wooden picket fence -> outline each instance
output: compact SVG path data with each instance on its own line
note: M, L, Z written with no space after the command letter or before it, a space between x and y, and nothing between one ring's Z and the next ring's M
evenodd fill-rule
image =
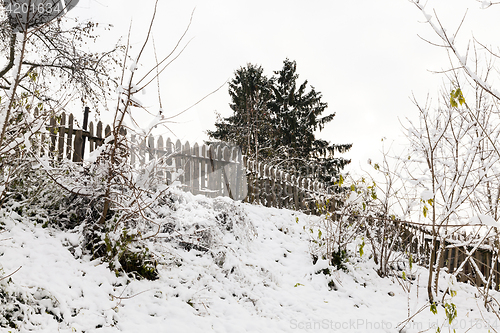
M438 266L450 273L455 273L463 263L461 270L457 275L458 282L470 282L478 286L485 286L484 281L489 281L491 277L491 283L498 291L500 284L500 272L498 269L500 263L499 258L493 263L494 256L493 251L494 246L492 238L488 238L484 243L477 246L478 238L472 239L464 232L458 232L450 233L455 229L462 228L459 226L447 226L446 228L451 237L447 237L444 244L444 251L441 255ZM430 226L428 226L401 221L396 221L400 226L401 238L403 242L400 249L412 254L415 262L428 267L431 259L431 251L432 235ZM439 238L437 244L438 249L440 245ZM436 262L436 256L432 259ZM466 257L470 257L468 261Z
M209 145L185 142L183 145L180 140L173 141L168 137L165 141L162 136L156 137L150 136L145 140L140 141L133 135L131 141L134 148L131 157L131 164L142 166L159 160L163 160L162 166L164 174L164 180L166 184L171 184L177 181L186 190L194 194L203 194L210 197L227 196L233 199L259 204L269 207L284 208L299 210L309 213L313 213L317 211L316 203L320 202L324 205L329 198L329 194L321 183L293 175L271 166L253 161L241 155L239 147L222 144Z
M161 175L165 184L178 184L187 191L197 194L203 194L210 197L225 196L270 207L285 208L301 210L307 213L315 213L317 201L324 205L329 197L324 185L316 181L296 176L274 167L253 161L241 155L239 147L220 144L210 145L176 141L161 136L155 137L139 138L135 135L131 135L131 163L139 167L155 164L155 174ZM58 118L52 118L48 127L50 133L49 148L51 154L59 160L63 158L80 163L84 158L86 141L88 143L88 151L91 152L104 143L104 139L111 133L111 127L100 122L96 124L90 122L87 129L75 128L73 114L62 113ZM126 130L121 133L126 135Z
M65 158L74 162L80 162L83 160L85 151L85 142L88 141L90 152L94 151L98 146L103 145L105 137L109 136L111 132L111 127L106 125L103 136L103 124L100 120L95 127L93 122L90 122L88 130L84 129L76 128L73 114L69 114L68 116L63 112L58 118L51 118L48 128L50 134L49 145L49 152L59 160Z
M167 184L177 184L187 191L212 197L225 196L235 199L271 207L299 210L309 214L318 214L317 203L332 212L336 211L339 204L334 200L329 200L332 196L322 183L288 173L278 168L248 159L242 155L238 147L221 144L209 145L185 142L183 145L180 140L173 141L169 138L148 136L146 139L131 135L131 164L144 168L154 164L154 172ZM64 158L80 163L84 158L85 150L85 142L88 142L88 151L92 152L99 146L103 144L105 139L111 132L111 127L100 122L96 124L90 122L88 130L74 127L74 115L62 113L59 118L52 118L48 127L50 134L50 151L54 157L60 160ZM416 261L424 265L429 265L431 236L427 227L408 222L396 221L399 225L404 248L414 255ZM490 245L479 246L472 257L476 267L467 261L459 277L459 281L471 281L480 286L484 284L477 271L487 280L490 276L493 254ZM453 273L465 259L468 253L474 246L466 243L465 235L461 234L447 241L439 266ZM497 269L500 262L496 261L493 279L497 289L500 284L500 274ZM121 132L126 136L126 131Z

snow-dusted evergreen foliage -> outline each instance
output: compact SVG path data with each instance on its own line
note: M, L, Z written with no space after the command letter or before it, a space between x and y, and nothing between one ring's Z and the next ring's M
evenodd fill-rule
M234 143L241 146L244 154L257 161L279 166L288 171L295 170L298 175L317 179L332 188L338 180L339 172L351 161L333 155L345 152L351 148L352 144L333 144L315 137L315 131L323 129L325 125L333 120L335 114L322 116L328 105L322 101L322 95L305 81L299 85L297 81L299 76L296 72L296 62L286 59L281 70L276 72L270 79L265 76L262 67L250 64L237 70L229 85L229 93L232 100L230 106L234 113L229 117L217 121L215 131L208 131L208 135L213 139Z

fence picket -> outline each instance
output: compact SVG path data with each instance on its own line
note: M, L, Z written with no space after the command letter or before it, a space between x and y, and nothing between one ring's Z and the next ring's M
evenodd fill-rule
M73 157L73 162L81 162L82 160L82 156L81 156L83 140L82 134L82 130L80 128L79 130L75 130L74 144Z
M222 148L221 155L221 160L222 162L220 166L221 169L222 177L221 183L223 196L229 196L230 198L234 198L230 188L230 184L228 178L228 173L230 176L230 171L229 167L230 163L230 153L229 148L226 146Z
M89 148L89 152L93 152L95 150L96 146L96 144L94 140L90 140L95 136L94 133L94 124L92 120L89 125L89 135L90 137L88 138Z
M153 161L155 157L155 150L154 137L150 134L148 138L148 142L147 147L149 160L147 161L149 162Z
M56 131L57 133L56 125L56 121L55 117L51 117L50 120L49 130L50 140L50 146L49 148L50 156L54 157L55 155L56 157L56 151L55 151L57 136Z
M207 150L207 156L209 160L207 163L208 183L208 188L209 192L210 190L214 191L216 190L216 186L215 165L215 159L216 153L214 145L210 145ZM209 197L214 197L214 193L210 192L208 194Z
M183 160L181 154L178 154L175 157L175 171L176 175L177 175L175 180L179 181L183 183L184 178L182 174L179 174L179 172L182 172L183 162ZM178 139L175 144L175 151L176 153L180 153L182 150L182 145L179 139Z
M183 145L182 152L183 157L184 155L183 172L184 178L183 183L186 187L186 190L192 192L193 190L191 173L192 171L192 165L191 150L189 141L185 141L187 142Z
M74 118L73 114L70 114L68 120L68 129L66 143L66 157L68 160L72 160L72 151L73 147L72 143L73 137L73 132Z
M61 161L64 155L64 144L65 126L66 116L64 112L61 115L60 125L58 129L58 160Z
M199 155L203 158L200 160L200 190L203 194L204 193L207 187L207 163L205 157L206 159L207 153L207 146L203 145L201 149L201 155Z
M166 164L170 167L167 167L166 172L166 184L169 185L173 182L171 170L172 170L172 165L173 161L171 157L173 144L170 138L167 138L166 142L165 143L165 148L166 154L168 158L166 162Z
M193 154L194 161L193 165L192 186L192 191L195 195L200 193L200 170L201 160L199 159L200 155L200 150L198 144L199 143L195 143L193 147L192 156Z

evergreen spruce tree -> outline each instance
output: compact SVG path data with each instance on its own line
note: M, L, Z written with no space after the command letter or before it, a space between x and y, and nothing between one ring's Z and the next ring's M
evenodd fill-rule
M243 153L251 158L271 164L304 177L311 177L333 188L340 172L350 161L340 157L334 157L335 153L343 153L351 148L351 144L333 144L315 137L315 131L322 130L327 123L333 120L335 113L320 117L328 105L321 100L322 94L317 91L305 81L297 87L296 62L285 59L282 70L274 72L274 76L270 80L264 75L262 67L250 64L235 71L235 78L229 83L229 92L232 101L230 106L234 113L229 118L218 118L215 131L208 131L209 138L241 145Z
M335 113L320 117L329 105L322 101L322 94L318 92L311 86L307 92L307 80L297 87L297 81L299 76L296 72L296 62L285 59L282 70L274 72L275 76L271 79L272 85L272 97L269 105L273 118L273 146L275 153L272 163L281 165L285 170L296 169L300 175L313 178L332 186L337 181L338 173L351 161L340 157L334 157L335 153L343 153L349 150L353 144L331 144L327 141L315 138L315 131L322 131L325 125L334 119Z
M271 128L270 114L268 108L271 95L270 83L268 78L263 73L263 67L247 63L247 67L242 67L235 72L235 76L229 83L229 91L232 101L229 106L234 112L232 116L222 119L218 114L218 120L215 131L208 131L208 135L213 139L232 143L240 146L244 154L256 160L259 160L259 154L268 143L269 139L268 134Z

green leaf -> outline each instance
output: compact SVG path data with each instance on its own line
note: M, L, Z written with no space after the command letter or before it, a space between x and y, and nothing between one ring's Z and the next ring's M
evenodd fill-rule
M406 280L406 274L403 270L402 275L403 280Z
M437 307L435 302L431 304L430 309L431 312L436 315L437 313Z
M445 306L445 310L446 316L450 325L452 324L453 320L457 317L458 313L457 312L456 305L453 303L446 303Z
M451 97L450 102L451 106L453 107L457 107L458 105L454 99L452 98Z
M424 218L427 217L428 207L425 205L424 204L423 211Z
M360 244L359 245L359 251L360 257L362 257L364 253L364 249L365 243L363 238L363 242Z
M343 185L344 179L342 175L340 173L339 178L338 185L341 186Z
M294 287L303 286L304 286L304 285L300 283L296 283L294 286Z
M466 102L465 101L465 100L463 96L461 95L458 100L459 100L460 105L461 105Z
M461 105L465 103L465 99L462 92L460 88L458 88L456 89L451 91L450 96L450 105L453 107L458 107L458 103L459 104Z

